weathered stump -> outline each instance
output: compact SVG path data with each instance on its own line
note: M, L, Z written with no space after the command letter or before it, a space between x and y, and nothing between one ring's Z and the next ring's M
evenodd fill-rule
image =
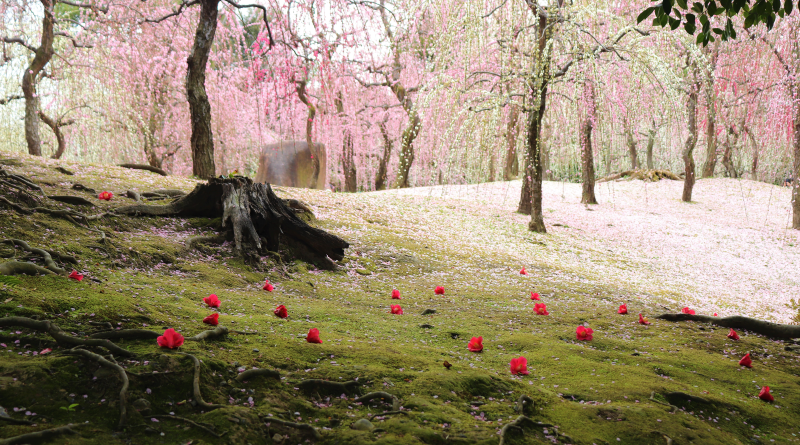
M222 218L222 225L232 233L236 251L245 257L278 251L280 243L289 247L295 255L324 269L336 269L335 262L344 258L344 250L350 246L346 241L323 230L311 226L298 217L287 201L282 200L275 195L269 184L254 183L250 178L237 176L233 178L212 178L205 184L198 184L192 192L166 205L155 205L136 204L115 209L117 213L135 215L197 217Z

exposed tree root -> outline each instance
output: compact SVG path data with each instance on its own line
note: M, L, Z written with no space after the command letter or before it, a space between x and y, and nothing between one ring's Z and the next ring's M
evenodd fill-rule
M193 426L206 432L216 438L220 438L227 434L227 431L222 433L223 434L218 434L208 427L202 425L189 419L182 417L171 415L151 415L147 417L157 418L161 418L181 421L189 424Z
M33 422L28 421L26 420L16 419L9 417L0 416L0 421L4 421L8 423L22 425L33 425Z
M65 195L49 195L48 198L56 201L76 205L91 206L95 206L95 204L82 197L77 196Z
M185 196L187 193L181 190L173 189L158 189L153 192L161 195L165 195L169 197L178 197Z
M534 401L530 397L526 395L522 395L518 400L514 408L515 411L523 415L531 415L531 413L534 409Z
M143 329L129 329L125 330L115 330L98 332L90 335L90 338L107 339L113 340L120 339L155 339L162 334L157 332Z
M61 173L66 175L73 176L74 174L75 173L63 167L59 166L54 168L56 169L55 170Z
M17 204L13 203L4 197L0 195L0 202L1 202L15 210L20 213L27 215L33 214L34 212L33 211L26 208L22 207Z
M137 192L129 190L127 191L126 192L126 196L131 199L135 200L136 202L140 202L142 199L141 195Z
M153 172L163 176L168 176L168 173L163 170L162 169L145 164L119 164L119 167L127 168L132 169L144 170Z
M235 380L239 382L250 380L256 377L263 376L280 379L280 374L277 370L259 369L251 369L243 372L238 375Z
M5 180L2 182L14 181L27 187L31 189L36 190L44 194L43 189L29 179L21 175L13 174L9 173L4 169L0 168L0 178Z
M662 405L670 407L671 411L669 412L674 413L678 410L677 406L668 403L662 402L654 398L656 392L652 391L649 399L653 402Z
M0 244L8 244L12 246L19 246L25 251L39 255L43 258L47 269L58 274L66 274L65 270L57 266L49 252L43 249L33 248L28 245L25 241L14 239L0 240Z
M83 349L76 348L70 349L69 353L76 354L95 361L102 366L117 370L122 381L122 386L119 397L120 409L120 417L118 425L118 429L121 430L125 427L127 420L127 390L129 386L129 379L124 369L115 362L110 361L99 355Z
M186 337L185 340L188 341L199 341L210 340L226 336L228 333L228 328L222 325L220 325L215 328L210 330L206 330L192 337Z
M395 410L381 413L375 413L369 416L369 420L371 420L379 416L384 416L400 414L407 415L410 413L406 411Z
M65 434L79 434L71 429L72 424L69 425L25 434L5 439L0 439L0 445L34 444L42 443L48 441Z
M524 415L520 415L518 418L503 427L500 433L500 438L499 445L504 445L508 439L507 436L511 434L512 430L515 433L524 434L524 428L530 428L534 427L539 428L551 428L555 425L544 423L536 422Z
M56 275L56 273L50 270L29 262L10 261L0 264L0 275L5 275L9 276L14 275Z
M337 396L344 394L349 396L354 395L360 395L361 391L361 384L355 381L341 382L336 382L318 379L308 379L299 383L298 386L304 393L310 396L312 395L327 396Z
M92 326L95 326L105 328L110 330L114 328L112 324L109 322L103 322L89 321L88 324Z
M185 244L187 248L192 249L196 249L198 244L220 244L225 241L225 237L222 235L213 235L207 236L203 235L199 235L188 238Z
M200 374L201 368L199 359L193 355L187 353L179 352L175 353L191 358L194 364L193 390L195 402L203 408L208 409L215 409L223 407L217 404L212 404L205 402L202 396L200 389Z
M667 170L663 170L655 169L651 170L647 169L638 169L636 170L629 170L614 174L601 178L596 181L598 183L621 179L622 178L628 178L627 180L637 179L649 182L655 182L662 179L679 180L682 178Z
M750 331L773 338L787 339L792 338L800 338L800 325L791 325L779 324L743 316L731 316L722 318L703 315L695 315L679 313L669 313L660 315L655 318L674 322L683 321L694 321L711 323L718 326L737 329L742 329Z
M399 399L395 396L389 393L385 392L372 392L360 397L355 399L354 402L359 403L367 403L375 399L381 399L385 403L392 405L393 411L399 411Z
M90 193L95 194L97 193L95 189L91 188L79 183L74 183L71 188L74 190L80 191L84 191Z
M124 349L105 339L83 339L72 337L68 335L56 325L49 321L39 321L24 317L6 317L0 319L0 327L11 327L26 328L46 333L53 337L59 345L72 347L79 346L92 346L103 347L115 354L130 357L134 354Z
M261 417L262 420L266 422L273 423L283 426L291 428L296 429L311 436L315 439L320 439L321 436L318 430L309 424L305 424L286 421L273 417Z

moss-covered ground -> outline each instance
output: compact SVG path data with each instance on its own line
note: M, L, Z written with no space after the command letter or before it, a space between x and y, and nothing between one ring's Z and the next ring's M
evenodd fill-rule
M225 407L207 411L193 404L191 361L161 348L153 340L126 340L116 342L136 355L130 359L115 357L131 374L128 427L117 430L120 379L96 363L68 354L47 335L23 329L0 331L0 405L15 419L32 421L34 425L14 425L0 420L0 439L71 423L80 436L60 436L54 443L76 444L301 443L311 439L268 418L311 424L320 431L322 444L498 444L500 428L517 418L514 403L524 394L535 400L532 419L555 427L526 428L523 435L509 436L510 443L635 444L685 444L796 443L800 434L800 366L797 353L783 350L787 343L740 331L741 341L726 339L727 330L693 323L672 323L652 319L658 313L679 311L680 289L673 289L663 306L640 299L641 291L629 284L615 286L538 259L537 250L555 248L559 240L543 235L533 239L516 220L472 215L469 205L376 194L349 195L287 188L278 195L301 197L317 211L317 225L352 242L339 272L320 271L300 261L279 263L269 257L256 269L235 258L229 244L189 250L183 245L189 236L215 233L219 220L137 217L106 217L90 224L108 235L108 242L98 242L98 233L40 213L28 216L0 208L0 239L14 238L77 257L85 279L79 282L58 276L20 277L21 285L0 288L0 316L23 316L51 320L68 332L80 337L104 329L89 322L110 322L114 327L162 330L171 326L188 337L209 328L200 321L212 312L201 300L213 292L221 298L220 323L233 330L225 339L186 343L179 349L201 358L201 389L205 400ZM29 176L50 194L72 194L89 198L97 207L82 210L92 215L131 202L123 192L171 188L192 189L195 181L106 166L59 163L3 153L7 170ZM359 382L362 393L385 390L400 399L401 414L380 415L392 407L378 403L357 404L352 396L307 394L298 389L305 379ZM469 240L500 232L515 234L528 249L525 257L513 257ZM239 371L255 367L279 370L281 379L234 380ZM187 423L152 416L166 413L190 419L226 434L219 439ZM74 182L116 194L110 203L70 188ZM519 356L527 357L529 376L511 376L508 361ZM530 292L538 292L551 315L534 315ZM584 323L594 329L593 341L577 341L575 327ZM472 336L483 336L484 352L470 353L466 345ZM756 397L762 385L770 386L776 402L766 403ZM320 331L323 344L308 344L304 338L311 327ZM372 419L373 431L350 428L358 419ZM753 369L738 366L737 361L749 351L754 360ZM281 320L272 313L280 303L288 307L289 317ZM637 313L651 317L651 326L637 324ZM390 304L401 304L404 315L389 314ZM56 164L76 172L72 177L54 170ZM276 286L271 293L261 289L266 278ZM629 315L616 314L621 303L627 303ZM449 238L437 228L455 226ZM401 291L402 300L390 299L393 288ZM433 294L436 286L445 287L445 296ZM690 402L679 393L702 399ZM530 275L518 274L523 265Z

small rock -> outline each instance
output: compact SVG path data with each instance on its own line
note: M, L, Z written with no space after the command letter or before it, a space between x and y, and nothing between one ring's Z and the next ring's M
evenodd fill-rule
M255 348L251 350L253 351L252 352L258 353L259 351L260 353L259 349Z
M282 443L284 439L285 438L281 435L276 433L272 438L273 442L278 443Z
M231 422L238 424L240 423L240 420L238 418L232 417L228 417L227 420L229 420Z
M365 419L359 419L351 425L351 429L363 431L371 431L376 428L374 426L369 420Z
M10 418L10 417L6 410L1 405L0 407L0 417Z

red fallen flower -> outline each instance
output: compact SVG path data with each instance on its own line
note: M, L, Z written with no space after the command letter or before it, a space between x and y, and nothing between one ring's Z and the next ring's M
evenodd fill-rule
M685 314L695 315L695 311L692 309L687 308L689 307L685 307L682 309L682 313Z
M510 364L510 370L512 375L516 375L518 374L523 375L527 375L530 373L527 369L527 359L521 356L518 358L511 359Z
M278 305L274 311L274 314L278 317L283 319L288 317L288 313L287 308L283 305Z
M718 317L718 313L715 312L713 315L714 317Z
M468 350L472 352L482 352L483 348L482 339L482 337L472 337L468 344Z
M639 323L645 325L649 325L652 323L650 322L649 322L647 318L643 317L641 313L639 313Z
M628 312L626 304L623 304L619 306L618 313L621 314L627 314Z
M394 299L401 299L400 292L399 290L395 289L393 289L391 294L391 298Z
M262 289L270 292L274 289L274 285L270 284L268 280L266 280L264 286L263 285Z
M157 337L157 342L160 347L174 349L180 347L184 342L184 337L180 333L176 332L173 328L168 328L162 336Z
M438 295L444 295L445 291L444 287L442 286L436 286L434 292Z
M750 353L747 353L739 362L739 366L744 366L750 368L752 368L752 361L750 355Z
M40 355L44 355L49 353L53 351L52 350L51 348L46 348L39 352Z
M537 303L534 308L534 312L539 315L549 315L549 313L546 308L546 304L542 303Z
M74 270L72 270L68 277L74 279L81 282L84 276L76 271Z
M520 271L519 273L522 275L528 275L528 273L525 269L525 267L523 267Z
M220 301L216 295L214 294L209 295L209 296L204 298L203 300L209 307L214 308L219 308L220 306Z
M735 340L739 340L740 338L738 334L731 328L729 334L726 336L730 339Z
M774 396L770 394L770 387L768 386L763 386L758 396L760 399L769 402L773 402L774 400Z
M579 325L576 330L576 336L578 340L589 341L593 339L593 329L584 327L586 326Z
M395 314L402 315L403 313L402 307L399 305L391 305L390 313L393 314Z
M321 344L322 342L319 335L319 330L316 328L311 328L308 334L306 339L308 343L314 343Z
M113 197L113 193L108 191L103 191L98 195L98 199L103 200L110 201Z
M218 313L214 313L202 319L203 323L208 324L213 326L217 326L218 324L219 315Z
M540 301L541 301L540 296L539 294L535 292L531 292L531 300Z

